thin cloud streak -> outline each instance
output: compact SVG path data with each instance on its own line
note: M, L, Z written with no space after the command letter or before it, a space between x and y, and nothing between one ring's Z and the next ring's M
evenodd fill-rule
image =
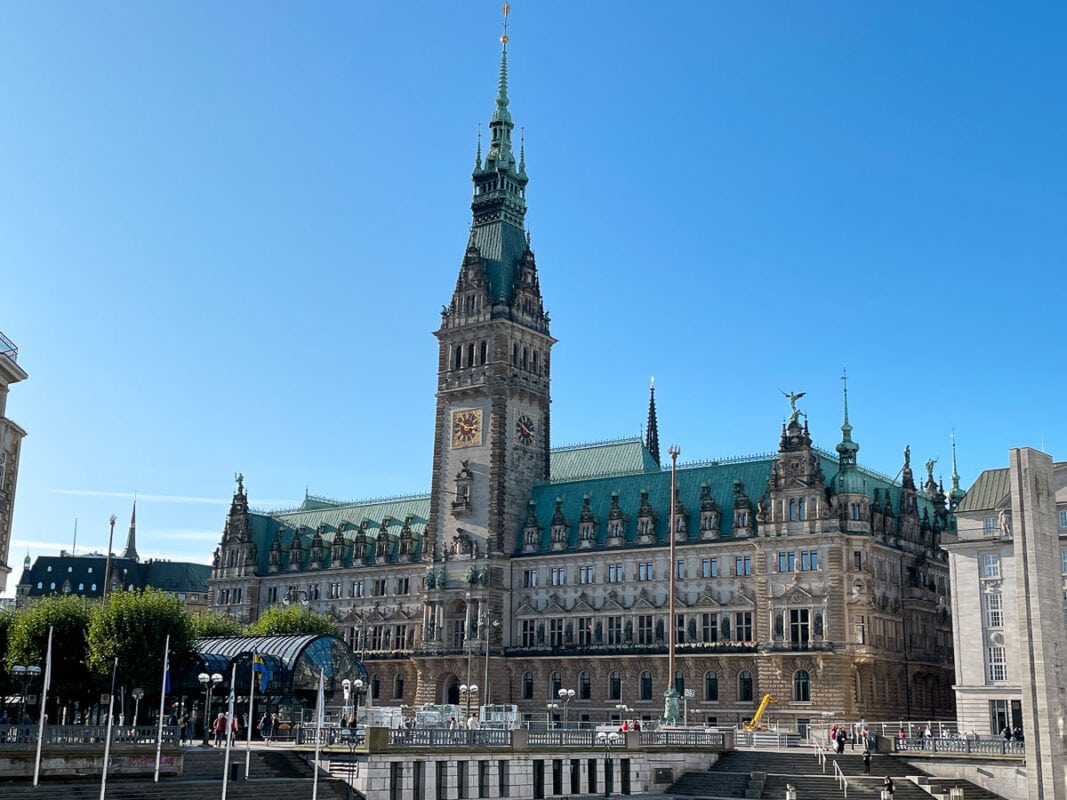
M74 496L112 498L127 499L131 501L135 498L139 501L161 503L207 505L229 505L232 499L226 499L185 496L143 494L139 493L100 490L52 488L51 493ZM299 505L300 501L294 501L290 499L265 499L257 502L265 506L277 506L285 508L291 508Z

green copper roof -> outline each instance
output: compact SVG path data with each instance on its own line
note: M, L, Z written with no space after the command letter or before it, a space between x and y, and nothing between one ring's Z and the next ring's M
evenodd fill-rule
M960 502L957 511L961 513L998 509L1005 503L1010 500L1010 474L1007 468L986 470L982 472Z
M475 226L472 230L472 241L477 247L484 262L490 297L492 304L510 304L521 266L521 261L528 248L526 236L523 230L506 222L499 221L492 224Z
M613 441L555 449L550 452L550 475L552 481L570 481L598 476L625 473L659 472L660 468L639 439L624 439Z

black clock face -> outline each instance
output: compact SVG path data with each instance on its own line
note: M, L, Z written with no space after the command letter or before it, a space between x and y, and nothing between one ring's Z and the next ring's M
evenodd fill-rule
M529 447L533 445L535 432L535 424L533 419L530 415L524 414L519 414L516 416L515 433L515 439L518 444Z

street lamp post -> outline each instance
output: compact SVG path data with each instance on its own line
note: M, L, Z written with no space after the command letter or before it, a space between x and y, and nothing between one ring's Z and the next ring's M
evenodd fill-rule
M139 709L139 704L145 693L142 688L134 688L132 691L132 695L135 700L135 710L132 722L135 727L137 724Z
M34 665L12 665L11 671L14 678L20 682L20 711L17 723L21 725L25 718L25 710L27 699L27 687L41 672L40 666Z
M479 690L478 684L461 684L460 689L461 693L466 693L466 717L469 721L471 714L471 705L472 695L476 695Z
M669 522L669 577L668 658L668 686L664 696L664 724L675 726L678 722L678 693L675 687L675 648L676 630L675 607L675 580L677 568L675 561L676 517L677 498L676 491L676 481L677 459L681 452L679 445L672 444L668 451L671 458L671 490Z
M104 582L102 590L102 598L106 599L109 587L111 566L114 526L117 520L116 515L111 515L109 521L110 525L109 542L108 550L106 560Z
M483 689L485 694L484 701L488 705L491 701L491 695L489 677L490 638L491 634L491 629L500 627L501 623L499 619L495 619L489 620L488 612L483 612L483 628L485 631L485 658L483 684Z
M547 728L551 730L552 724L552 713L560 710L560 705L555 702L546 703L546 720Z
M346 678L341 681L343 691L344 705L342 713L342 727L348 727L349 713L349 703L351 695L352 685L352 681Z
M203 744L208 746L209 742L211 719L211 705L214 686L220 684L224 679L220 673L209 674L205 672L198 674L198 680L204 688L205 694L205 708L203 725L204 733Z
M365 691L365 686L364 682L361 678L357 678L352 685L355 696L355 704L354 715L356 719L356 724L358 727L359 721L359 715L360 699Z
M564 689L562 688L558 690L557 694L563 704L563 725L565 729L567 727L568 713L568 707L569 703L575 696L575 690L571 689Z
M613 786L613 764L611 756L612 739L610 735L606 735L603 740L605 751L604 786L604 797L609 799Z

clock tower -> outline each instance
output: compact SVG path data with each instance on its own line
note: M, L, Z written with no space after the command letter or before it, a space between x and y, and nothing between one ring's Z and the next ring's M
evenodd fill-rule
M424 652L435 644L455 646L469 636L480 639L476 626L500 615L507 579L506 560L514 551L533 485L548 477L550 437L550 351L554 342L543 305L534 254L525 227L527 174L522 143L517 160L512 147L513 122L508 108L507 39L505 26L495 110L488 126L492 136L483 161L480 138L473 173L472 226L453 294L441 314L436 412L434 461L425 550L432 563L426 581L428 611L424 629Z

